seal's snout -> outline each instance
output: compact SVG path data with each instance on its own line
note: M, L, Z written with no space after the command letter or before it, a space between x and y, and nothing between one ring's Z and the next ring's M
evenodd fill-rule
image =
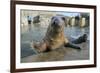
M53 23L54 26L60 26L58 24L58 20L56 18Z
M58 19L54 19L51 25L53 25L51 26L58 28L56 27L61 27L62 26L59 21Z

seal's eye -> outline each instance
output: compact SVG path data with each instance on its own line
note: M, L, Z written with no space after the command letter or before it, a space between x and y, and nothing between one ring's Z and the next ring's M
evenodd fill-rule
M56 26L58 26L59 21L57 20L59 19L54 19L53 25Z
M52 20L56 17L52 17L51 20Z

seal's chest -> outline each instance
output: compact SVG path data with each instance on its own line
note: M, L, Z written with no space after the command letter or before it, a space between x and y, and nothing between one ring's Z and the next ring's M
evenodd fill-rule
M58 48L64 44L64 38L60 37L62 38L51 38L49 44L51 46L49 46L52 50Z

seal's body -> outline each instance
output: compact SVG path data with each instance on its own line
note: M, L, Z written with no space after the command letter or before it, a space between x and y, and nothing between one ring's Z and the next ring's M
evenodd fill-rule
M64 45L65 41L64 30L64 24L65 26L64 18L63 17L55 16L51 19L51 22L47 30L47 31L46 35L44 39L45 39L46 42L47 40L48 48L50 48L52 50L58 48L63 45ZM66 41L67 42L68 42L67 38Z
M61 47L61 46L70 47L77 49L80 49L80 47L74 45L69 43L68 39L66 37L65 39L64 32L64 28L65 22L63 21L65 21L64 17L58 16L54 16L53 18L52 16L51 22L48 27L46 34L42 41L38 43L32 43L31 45L33 49L34 47L37 51L38 52L43 52L47 51L54 50Z

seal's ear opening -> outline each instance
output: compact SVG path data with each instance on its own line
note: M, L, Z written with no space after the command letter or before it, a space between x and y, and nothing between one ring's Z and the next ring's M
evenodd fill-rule
M63 18L61 19L65 21L65 17L61 17Z

